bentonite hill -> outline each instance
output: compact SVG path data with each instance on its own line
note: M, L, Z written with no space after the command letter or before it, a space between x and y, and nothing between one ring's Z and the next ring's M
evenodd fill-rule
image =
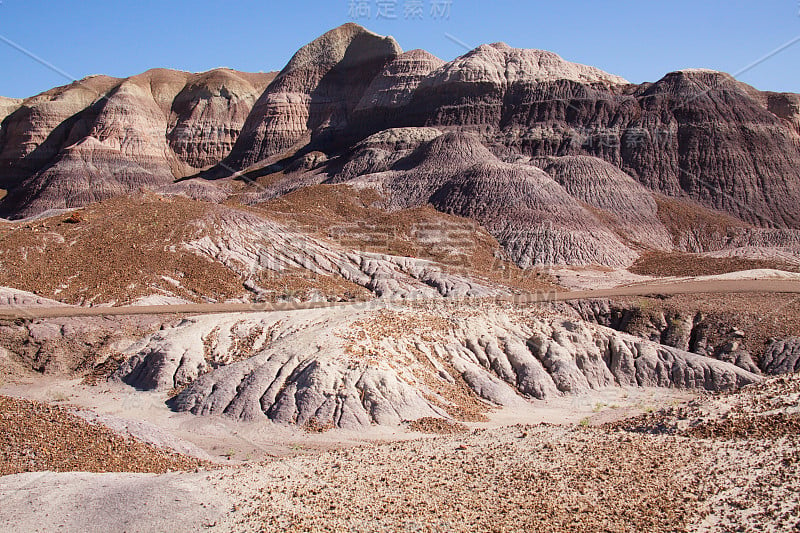
M157 68L125 79L95 75L26 99L0 99L0 491L0 530L261 531L787 531L800 525L797 430L800 332L800 94L763 92L721 72L692 68L641 85L548 52L487 43L449 62L349 23L302 47L279 73L245 73L222 68L199 74Z
M51 209L75 208L145 188L220 203L233 196L245 204L260 203L315 184L342 184L379 191L389 210L431 205L439 211L476 220L495 237L512 260L522 266L553 263L628 266L644 251L707 252L749 247L797 247L800 222L796 207L800 202L800 95L763 93L720 72L689 70L670 73L655 83L636 85L596 69L571 63L550 52L513 49L501 43L481 46L448 64L420 50L404 52L392 38L375 35L354 24L346 24L302 48L278 75L241 73L221 69L201 74L155 70L123 80L96 76L3 107L4 120L0 140L0 187L7 190L0 212L11 218L36 215ZM679 226L680 214L689 209L715 221L690 228ZM231 176L261 185L231 192Z

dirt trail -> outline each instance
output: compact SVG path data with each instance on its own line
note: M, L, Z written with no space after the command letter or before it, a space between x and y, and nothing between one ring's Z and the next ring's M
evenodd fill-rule
M384 299L355 302L324 302L246 303L200 304L188 304L145 306L93 307L62 306L58 307L0 307L0 319L29 319L98 316L116 316L178 314L210 314L306 310L310 309L374 305L385 305L393 301ZM528 293L518 295L497 297L491 300L504 303L529 304L600 298L609 298L629 296L696 294L743 293L800 293L800 281L767 279L757 280L710 280L650 283L605 289L560 292L555 291ZM448 299L447 303L458 302L465 303L485 301L486 298L465 298L461 299Z

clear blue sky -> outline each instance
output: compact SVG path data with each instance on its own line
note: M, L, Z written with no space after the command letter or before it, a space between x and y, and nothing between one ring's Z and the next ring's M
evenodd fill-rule
M799 0L721 1L686 0L652 1L578 0L525 1L421 0L208 1L85 1L1 0L0 5L0 34L66 73L77 78L96 73L125 77L158 66L198 72L220 66L249 71L279 70L299 47L335 26L353 20L380 34L393 35L404 49L423 48L448 61L465 52L464 48L447 37L446 33L471 46L502 40L515 47L550 49L571 60L593 65L636 82L654 81L670 71L688 67L704 67L735 73L800 35ZM0 42L0 96L27 97L69 80L4 43ZM800 92L800 41L738 77L760 89ZM377 19L380 4L394 5L394 19ZM421 19L407 19L405 11L416 2L422 2ZM369 18L351 12L351 2L369 5ZM449 17L431 14L435 1L445 11L449 2Z

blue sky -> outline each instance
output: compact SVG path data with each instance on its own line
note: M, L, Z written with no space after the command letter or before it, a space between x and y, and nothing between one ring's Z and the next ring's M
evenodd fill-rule
M140 0L133 2L83 1L1 0L0 11L0 95L16 97L29 96L69 81L64 74L78 78L98 72L123 78L157 66L198 72L220 66L249 71L279 70L299 47L337 25L353 20L380 34L393 35L404 49L423 48L448 61L466 52L458 41L471 46L502 40L515 47L549 49L572 61L593 65L636 82L655 81L670 71L688 67L704 67L736 73L800 35L800 5L797 0L725 1L666 1L564 0L557 1L383 0L185 1ZM800 92L800 41L744 72L738 78L761 89ZM46 67L3 41L12 41L55 68ZM369 7L369 14L354 12L352 2ZM417 15L406 18L406 8ZM412 9L422 3L422 12Z

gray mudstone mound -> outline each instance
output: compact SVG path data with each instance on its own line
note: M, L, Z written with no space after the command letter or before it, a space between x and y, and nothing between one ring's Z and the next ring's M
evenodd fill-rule
M372 424L391 425L427 416L451 418L452 396L441 391L454 388L489 405L516 406L528 401L583 394L608 387L656 387L725 390L760 381L758 376L732 365L559 316L522 319L492 310L452 314L388 307L381 309L344 309L258 315L224 315L188 319L175 328L165 329L133 346L115 378L140 388L163 390L186 388L171 401L172 408L200 415L222 414L236 418L305 425L313 422L327 426L354 427Z
M765 353L762 358L762 367L765 374L782 374L800 371L800 338L796 337L792 337L782 340L773 340L769 345Z
M387 130L383 136L387 141L398 138L401 131L410 139L413 131L420 140L417 147L399 153L380 145L376 136L370 137L371 143L363 143L333 181L337 182L355 176L347 182L359 187L373 187L390 199L390 208L400 209L430 204L443 212L476 220L497 238L510 258L524 268L539 264L597 264L628 266L635 260L638 254L624 244L616 233L541 169L525 164L514 164L501 161L484 146L477 135L461 132L448 132L429 140L424 139L431 129L406 130Z
M321 239L316 239L289 226L255 216L242 211L222 211L207 222L213 231L199 239L185 244L188 249L222 263L246 279L246 287L260 296L265 290L259 284L259 280L272 274L302 268L316 275L341 278L367 289L380 297L389 298L481 297L505 294L502 290L464 276L447 272L432 262L413 258L348 250Z

